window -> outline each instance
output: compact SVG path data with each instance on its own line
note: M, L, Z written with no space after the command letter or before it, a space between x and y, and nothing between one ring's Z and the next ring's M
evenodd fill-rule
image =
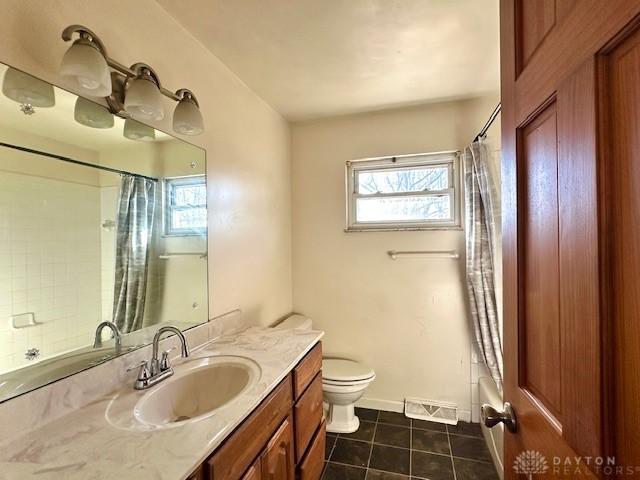
M205 233L207 226L206 183L204 174L188 177L168 178L164 180L165 230L166 235L174 236L201 235Z
M460 227L458 192L459 194L458 159L457 151L433 154L409 155L400 157L384 158L347 162L347 186L348 190L347 231L446 228Z

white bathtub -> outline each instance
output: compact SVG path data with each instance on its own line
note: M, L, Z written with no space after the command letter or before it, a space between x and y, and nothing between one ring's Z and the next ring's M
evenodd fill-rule
M504 428L503 424L499 424L490 429L481 424L483 435L486 442L499 475L502 480L504 477L504 465L503 446ZM488 404L501 411L503 407L503 402L501 394L498 389L496 384L492 378L488 377L481 377L478 382L479 394L479 399L481 404Z

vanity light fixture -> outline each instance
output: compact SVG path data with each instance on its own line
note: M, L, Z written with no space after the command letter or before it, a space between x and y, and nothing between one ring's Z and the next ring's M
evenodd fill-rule
M46 108L55 106L55 98L54 89L52 85L37 78L10 67L5 72L2 84L2 92L5 96L21 105L21 109L27 116L35 113L34 107L41 107Z
M126 118L124 124L124 130L123 135L127 138L132 140L145 141L151 141L155 140L155 129L147 125L141 123L131 118Z
M175 109L173 117L173 129L178 133L189 135L197 135L203 132L204 128L202 115L199 109L199 105L195 97L192 92L186 89L182 89L175 93L182 98L181 99Z
M124 118L132 118L142 121L158 121L164 119L163 96L177 102L173 120L174 130L178 133L189 135L198 135L204 131L203 119L199 109L199 104L190 90L180 89L174 93L163 87L157 74L148 64L136 63L130 67L126 67L108 56L104 45L92 31L82 25L71 25L62 32L62 40L72 41L75 33L79 37L71 46L63 58L61 72L63 76L73 79L79 91L88 95L105 98L111 112Z
M74 119L81 124L92 128L105 129L112 128L114 125L114 120L113 116L106 108L83 97L78 97L75 103L74 112Z
M159 81L156 74L149 66L139 63L131 67L136 73L136 77L129 80L126 89L124 104L124 110L132 117L138 120L157 121L164 119L164 110L162 104L163 98L159 88Z
M98 97L105 97L111 94L112 88L110 72L105 47L96 35L90 30L84 27L71 26L63 31L62 38L66 41L70 41L74 32L78 32L79 38L74 41L63 57L60 72L62 76L73 82L75 88L83 94Z

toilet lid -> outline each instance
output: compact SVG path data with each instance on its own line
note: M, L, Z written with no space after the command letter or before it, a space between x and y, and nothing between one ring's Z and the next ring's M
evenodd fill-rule
M324 380L339 381L355 381L368 379L374 377L375 373L372 369L352 360L336 359L323 359L322 366L322 376Z

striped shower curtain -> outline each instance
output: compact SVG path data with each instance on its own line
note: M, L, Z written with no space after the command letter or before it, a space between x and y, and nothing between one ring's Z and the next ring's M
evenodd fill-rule
M150 243L152 238L156 189L156 181L149 179L126 174L122 176L119 204L117 214L116 255L116 266L114 294L113 321L122 332L126 333L138 330L142 327L145 307L150 249Z
M491 173L491 152L487 143L481 139L474 142L466 148L463 157L464 164L466 231L466 270L468 295L475 338L489 372L501 391L503 378L503 356L501 338L502 333L499 325L495 284L496 238L496 219L499 215L499 206L496 193L496 186Z

